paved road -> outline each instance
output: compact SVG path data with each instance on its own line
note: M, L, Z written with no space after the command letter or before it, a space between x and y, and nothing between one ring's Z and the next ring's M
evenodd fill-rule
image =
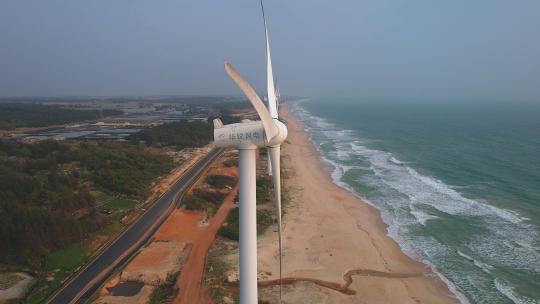
M111 273L135 252L144 242L141 243L141 238L149 238L155 231L149 235L145 235L149 229L157 229L159 225L154 225L157 221L165 219L162 216L175 201L176 196L193 182L199 175L223 150L219 148L215 148L206 156L185 173L183 177L179 179L171 189L166 193L154 204L133 224L128 229L85 268L70 281L55 295L50 299L48 303L53 304L84 303L106 279ZM123 261L115 267L110 267L120 260Z

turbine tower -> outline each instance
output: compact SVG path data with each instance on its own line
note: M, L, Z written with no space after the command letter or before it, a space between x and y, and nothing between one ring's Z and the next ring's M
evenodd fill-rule
M287 137L287 128L278 118L277 100L272 67L268 34L263 8L263 17L265 29L267 64L268 109L249 83L226 61L225 68L228 74L241 89L255 109L261 120L257 121L245 120L239 123L224 125L219 118L214 120L214 137L216 145L222 147L237 147L239 151L239 167L240 173L239 184L239 222L240 272L240 303L245 304L257 303L258 299L257 286L257 257L256 204L256 149L264 147L268 148L273 183L277 214L279 246L280 300L281 295L282 261L281 213L280 160L280 147Z

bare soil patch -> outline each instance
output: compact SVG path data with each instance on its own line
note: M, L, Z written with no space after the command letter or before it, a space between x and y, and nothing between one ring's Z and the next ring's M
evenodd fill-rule
M26 273L22 272L13 272L9 273L4 273L0 274L0 303L9 300L18 299L24 297L26 292L34 280L33 277Z
M129 264L123 271L120 278L122 282L136 281L149 285L157 286L165 282L169 276L177 272L182 265L189 251L191 246L186 246L186 243L177 241L154 241L147 247L142 250Z

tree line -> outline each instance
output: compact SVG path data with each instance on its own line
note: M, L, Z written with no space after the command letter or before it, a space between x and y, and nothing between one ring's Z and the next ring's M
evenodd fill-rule
M57 106L53 106L38 104L12 103L0 103L0 129L11 129L23 127L43 127L81 121L98 119L102 116L111 116L122 115L122 111L108 109L98 110L86 110L68 109Z
M11 263L32 265L38 262L40 257L77 241L86 235L98 229L104 224L105 218L100 214L91 190L96 189L106 192L141 197L145 195L152 180L158 176L166 174L172 167L172 160L166 156L149 151L138 145L106 142L96 143L67 143L52 141L46 141L30 144L0 140L0 249L0 263Z
M201 147L207 144L213 140L213 126L209 123L205 121L179 121L161 125L146 129L131 135L130 139L135 142L144 141L147 145L156 146L173 146L179 149L182 149L188 147Z

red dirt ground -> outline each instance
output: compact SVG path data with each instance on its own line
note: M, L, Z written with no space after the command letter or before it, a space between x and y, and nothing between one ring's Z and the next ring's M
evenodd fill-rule
M180 291L173 303L200 303L202 299L201 285L208 251L215 238L216 234L225 221L229 212L234 206L234 201L237 191L236 185L228 194L214 216L207 225L201 225L202 219L206 216L205 212L179 209L172 211L153 237L152 242L172 242L176 244L182 244L181 248L192 245L191 249L176 284ZM150 246L144 250L127 266L125 270L142 271L149 268L155 268L159 266L173 254L179 255L174 248ZM217 174L238 177L237 168L228 168L219 167L210 169L210 174ZM106 287L114 286L120 279L119 275L107 282ZM102 288L101 296L108 296L107 288ZM165 180L162 186L166 186Z
M179 209L173 211L156 233L153 240L160 241L180 241L188 243L192 242L200 237L200 236L204 231L206 227L199 227L199 223L205 214L200 211L194 211Z
M216 168L210 172L213 174L220 175L224 175L234 177L238 176L237 175L237 170L236 168L226 167L218 167L220 168Z
M176 282L179 289L179 294L173 303L200 303L201 291L201 285L207 256L209 249L213 242L216 234L225 221L229 212L233 207L238 186L235 186L229 193L215 215L210 221L209 225L204 229L203 233L199 234L199 238L194 240L193 246L187 262L181 273L179 280Z
M122 281L140 281L147 285L159 285L166 281L169 275L174 274L182 265L189 252L189 248L184 242L176 241L154 241L136 256L122 272L121 277Z

